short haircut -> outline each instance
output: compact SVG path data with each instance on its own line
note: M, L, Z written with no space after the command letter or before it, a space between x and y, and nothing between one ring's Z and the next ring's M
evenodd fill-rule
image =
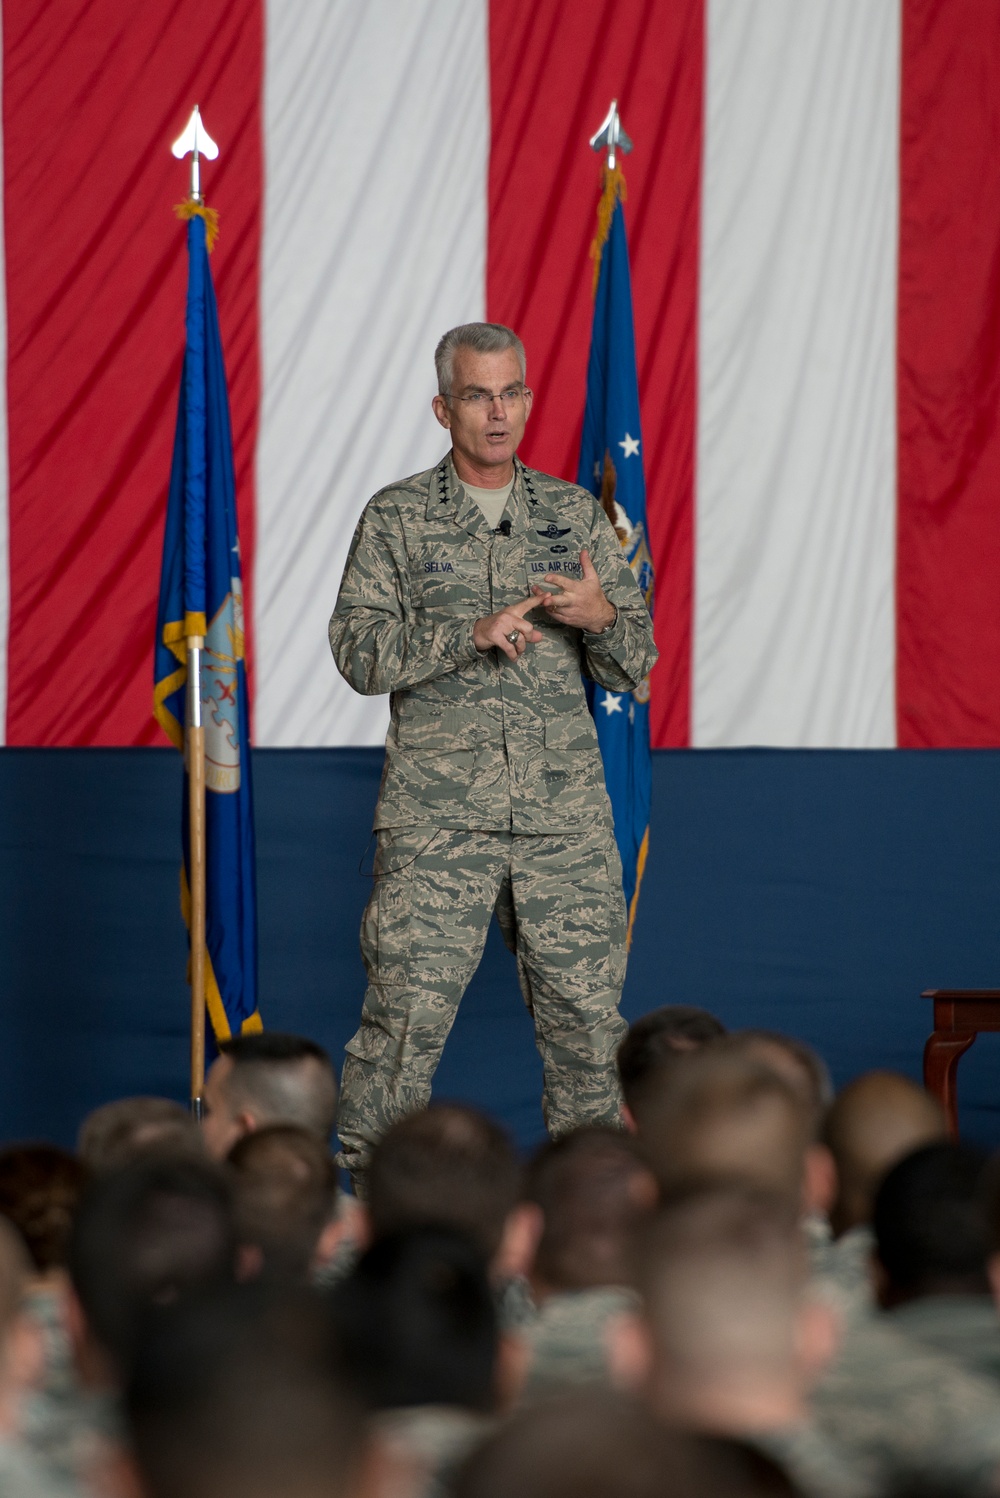
M126 1390L125 1409L128 1431L147 1498L296 1498L346 1498L355 1490L363 1436L361 1415L335 1374L329 1321L319 1296L288 1299L258 1285L231 1289L166 1310L140 1341Z
M0 1339L6 1336L22 1307L31 1267L27 1251L22 1237L9 1221L0 1217Z
M92 1334L121 1370L127 1366L144 1320L159 1308L206 1288L216 1288L231 1282L235 1268L236 1245L229 1185L222 1169L205 1160L154 1157L96 1178L83 1197L70 1239L69 1272Z
M366 1251L351 1274L332 1289L331 1300L346 1376L371 1410L438 1404L488 1412L495 1400L495 1367L498 1339L498 1314L483 1258L467 1235L438 1227L414 1227L380 1238Z
M728 1371L788 1374L797 1356L795 1315L806 1285L807 1263L796 1206L786 1197L736 1182L697 1186L671 1197L638 1240L635 1269L660 1367L674 1380L714 1383Z
M290 1123L306 1128L324 1140L329 1139L335 1119L337 1104L337 1085L329 1055L318 1043L306 1038L284 1033L265 1031L237 1036L220 1043L220 1052L232 1062L232 1069L226 1079L224 1090L233 1112L249 1107L261 1123Z
M271 1125L247 1134L234 1145L227 1159L233 1180L236 1229L241 1244L253 1245L262 1252L264 1274L303 1281L308 1277L320 1235L334 1213L338 1187L337 1168L325 1143L310 1131L291 1125Z
M837 1196L830 1213L835 1234L870 1221L875 1193L884 1175L899 1160L924 1144L947 1138L947 1123L940 1103L911 1079L895 1072L880 1070L861 1074L839 1091L823 1123L822 1138L834 1157L837 1170Z
M990 1252L990 1236L984 1189L988 1157L983 1151L960 1143L940 1142L916 1150L893 1167L884 1178L875 1197L873 1220L878 1256L897 1296L910 1299L938 1293L989 1293L986 1265Z
M655 1187L632 1139L619 1130L586 1125L542 1145L526 1171L524 1197L542 1208L543 1228L534 1264L535 1273L551 1290L568 1291L628 1284L630 1277L629 1253L633 1231L647 1214L655 1197Z
M737 1442L693 1436L667 1428L640 1402L609 1390L585 1390L552 1399L518 1413L468 1457L450 1488L454 1498L587 1498L771 1498L795 1498L797 1490L768 1458Z
M176 1101L160 1097L137 1096L113 1101L96 1108L84 1120L79 1131L77 1145L79 1155L90 1171L97 1173L118 1168L151 1152L203 1154L201 1131L191 1111Z
M619 1078L625 1103L633 1111L639 1094L649 1078L663 1063L704 1045L726 1034L724 1025L707 1010L690 1005L668 1004L652 1010L632 1023L618 1049L616 1060Z
M435 364L439 393L446 396L451 394L454 374L454 356L461 347L480 354L501 353L513 348L519 360L522 381L526 380L526 357L523 343L516 333L504 324L475 322L452 328L441 337L435 351Z
M30 1144L10 1147L0 1152L0 1213L14 1224L21 1234L36 1270L42 1273L65 1266L72 1223L88 1179L88 1170L76 1157L64 1150L48 1144Z
M727 1043L745 1046L750 1054L757 1056L767 1064L771 1064L794 1086L800 1090L813 1111L818 1130L825 1114L833 1100L834 1091L829 1069L820 1054L805 1041L782 1032L763 1028L747 1028L731 1034Z
M671 1077L669 1088L644 1100L638 1119L640 1144L663 1190L673 1190L693 1181L740 1178L767 1190L781 1191L798 1200L802 1189L806 1152L813 1138L813 1116L802 1097L772 1069L739 1052L708 1047L684 1060Z
M470 1235L487 1259L492 1259L500 1245L506 1219L518 1202L521 1173L510 1139L499 1125L473 1108L456 1104L437 1104L402 1118L387 1131L372 1153L366 1182L367 1206L374 1236L379 1236L410 1226L430 1224L453 1227Z

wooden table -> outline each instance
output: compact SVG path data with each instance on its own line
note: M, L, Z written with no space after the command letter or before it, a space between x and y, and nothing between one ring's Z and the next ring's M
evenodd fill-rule
M957 1100L957 1071L958 1061L980 1032L1000 1032L1000 989L957 990L936 989L923 991L922 997L933 1000L933 1032L926 1043L924 1053L924 1082L927 1090L939 1099L946 1113L951 1134L956 1138L958 1133Z

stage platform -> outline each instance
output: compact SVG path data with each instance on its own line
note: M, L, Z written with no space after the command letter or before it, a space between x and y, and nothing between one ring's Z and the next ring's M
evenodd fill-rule
M770 1025L802 1036L822 1050L839 1084L865 1068L888 1065L917 1077L931 1015L922 988L1000 986L1000 751L730 751L655 752L652 840L623 1004L629 1018L666 1001L706 1004L731 1025ZM4 750L0 751L0 892L4 913L0 943L0 1138L72 1140L81 1115L101 1101L139 1091L185 1096L187 1061L186 942L177 905L181 774L179 756L168 750ZM254 764L258 836L261 1008L267 1025L315 1036L337 1057L356 1024L364 983L356 935L372 868L369 832L380 771L381 750L256 750ZM465 999L438 1075L435 1095L472 1101L499 1115L526 1148L541 1136L540 1068L510 959L494 926L482 966ZM968 1137L1000 1145L1000 1036L983 1036L960 1065L961 1126Z

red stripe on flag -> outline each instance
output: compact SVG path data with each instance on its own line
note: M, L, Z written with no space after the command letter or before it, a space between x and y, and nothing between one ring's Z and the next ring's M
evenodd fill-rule
M262 165L260 106L263 38L262 0L236 0L209 6L198 0L158 0L123 6L120 0L70 0L40 10L35 0L6 0L3 22L3 103L8 349L11 607L7 736L12 745L96 745L165 743L151 716L152 654L165 505L183 347L186 274L185 232L171 210L187 193L190 163L178 164L168 151L197 101L222 155L203 167L203 189L221 217L221 238L212 259L230 384L244 575L250 578L253 549L253 466L259 392L258 283Z
M959 7L934 0L908 0L903 9L900 203L901 209L898 334L898 433L899 447L897 712L899 744L908 747L1000 745L1000 423L1000 256L1000 9L994 0L965 0Z
M592 310L590 248L599 193L599 161L586 144L615 96L636 150L624 160L629 195L626 210L631 259L649 518L656 575L656 638L662 656L653 676L652 737L658 748L689 743L691 658L697 299L703 84L703 0L681 0L669 5L646 0L538 0L531 6L490 5L492 145L490 164L487 299L489 317L516 327L526 344L536 405L522 451L530 465L576 480Z

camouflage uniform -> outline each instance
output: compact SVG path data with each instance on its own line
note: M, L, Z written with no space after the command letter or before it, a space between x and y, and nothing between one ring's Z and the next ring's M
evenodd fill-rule
M970 1371L1000 1381L1000 1320L995 1303L988 1293L976 1295L933 1295L906 1302L885 1313L886 1321L896 1329L920 1344L946 1355Z
M641 1309L637 1293L625 1287L601 1287L552 1295L544 1301L536 1317L522 1332L530 1355L522 1398L527 1402L569 1391L582 1385L611 1386L609 1339L616 1319Z
M1000 1393L993 1382L971 1374L952 1361L894 1330L884 1319L864 1318L848 1323L840 1351L812 1394L814 1425L844 1461L863 1476L869 1492L881 1494L922 1484L956 1496L995 1492L1000 1466Z
M426 1405L396 1408L377 1412L371 1420L370 1429L377 1446L390 1463L406 1473L405 1490L410 1498L448 1498L456 1471L477 1446L493 1433L497 1422L493 1417L457 1406Z
M431 470L380 491L369 504L356 529L329 634L340 673L359 693L392 693L385 762L375 824L378 835L374 887L362 924L362 951L370 978L360 1028L347 1047L339 1128L345 1161L356 1173L376 1140L397 1117L427 1103L433 1074L461 997L479 961L491 915L497 905L534 1021L545 1072L545 1114L553 1133L584 1121L614 1121L619 1104L612 1057L625 1027L616 1009L624 976L625 917L620 868L595 728L586 706L581 670L611 693L629 693L643 681L656 659L650 617L612 528L592 494L515 464L515 483L504 514L510 535L494 532L459 482L449 455ZM473 641L474 622L522 599L549 572L581 577L580 549L587 547L617 619L605 634L588 634L541 614L533 621L544 637L514 663L494 649L480 654Z

